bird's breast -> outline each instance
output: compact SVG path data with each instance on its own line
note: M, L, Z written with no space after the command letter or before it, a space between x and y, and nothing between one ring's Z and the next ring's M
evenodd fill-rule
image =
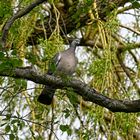
M60 62L58 66L57 67L57 71L61 72L68 75L72 75L75 71L77 63L77 58L74 56L69 56L71 57L68 56L66 57L62 58L64 57L62 57Z

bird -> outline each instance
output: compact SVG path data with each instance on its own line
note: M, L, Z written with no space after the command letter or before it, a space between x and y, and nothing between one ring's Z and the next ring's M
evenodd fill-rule
M77 64L78 64L78 60L75 54L75 51L77 46L80 42L80 39L76 38L78 39L75 39L71 42L70 47L66 50L56 53L50 62L48 66L48 69L47 74L56 76L59 75L63 75L61 74L68 76L70 76L75 72ZM38 97L37 101L45 105L51 105L53 100L53 97L55 93L56 89L53 85L47 84L44 88L41 93Z

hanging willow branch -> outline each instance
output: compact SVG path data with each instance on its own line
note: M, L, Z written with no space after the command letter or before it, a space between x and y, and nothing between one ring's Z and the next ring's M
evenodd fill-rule
M23 9L19 11L14 15L10 18L8 19L3 28L2 33L1 42L3 49L5 47L8 34L8 32L10 28L15 21L17 19L22 17L27 14L34 8L45 1L47 0L36 0L29 5Z

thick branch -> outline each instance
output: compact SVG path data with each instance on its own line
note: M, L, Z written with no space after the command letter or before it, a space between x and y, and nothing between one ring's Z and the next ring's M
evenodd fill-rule
M109 98L101 94L94 89L90 87L84 83L78 80L72 79L67 81L53 76L47 75L43 75L39 74L36 70L30 67L27 67L23 68L14 68L16 69L5 71L7 70L1 71L0 70L0 75L2 76L6 76L16 78L21 78L32 81L39 84L52 84L57 88L72 87L76 93L80 95L87 101L89 101L99 105L108 109L113 112L127 112L125 113L134 112L140 112L140 100L129 101L125 101L114 99Z
M114 38L118 43L117 49L119 52L120 53L127 51L129 51L135 49L140 48L140 43L139 42L135 43L126 43L125 41L121 40L121 38L114 34L112 34L112 38ZM89 40L84 40L82 37L80 44L80 46L90 46L92 48L96 45L97 48L103 49L103 47L101 43L100 42L96 42L93 40L87 39ZM70 42L70 39L69 40Z

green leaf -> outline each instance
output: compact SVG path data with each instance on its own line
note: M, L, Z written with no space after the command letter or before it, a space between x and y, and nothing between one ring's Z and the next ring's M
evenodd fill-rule
M15 88L17 85L18 90L20 88L18 87L26 88L27 86L27 81L20 79L15 79L15 84L16 84ZM17 89L16 88L16 90L17 90Z
M17 116L20 117L20 115L18 111L16 111Z
M67 95L69 99L69 100L73 105L77 105L78 99L78 98L74 91L72 90L74 89L68 88Z
M79 21L76 25L76 28L78 28L82 25L81 24Z
M33 64L36 64L39 58L39 57L31 52L27 52L26 55L26 59L29 59L27 60Z
M72 131L70 127L69 128L68 130L67 128L67 134L70 135L72 134Z
M140 3L137 1L136 1L132 2L133 9L134 8L140 8Z
M61 131L65 132L67 129L67 125L60 125L60 127Z
M13 132L17 133L18 129L19 128L15 125L13 125Z
M56 70L56 64L54 62L50 62L49 65L50 72L54 73Z
M0 60L4 58L4 53L2 52L0 52Z
M11 114L7 114L6 116L6 120L10 120L11 118Z
M65 114L65 118L67 118L71 115L68 113L67 113Z
M15 119L11 121L11 124L14 124L18 122L18 121L19 120Z
M20 59L14 58L11 58L7 59L2 60L1 64L0 62L0 71L9 70L9 71L14 67L18 67L22 65L22 61ZM1 54L2 56L2 53Z
M13 59L9 59L11 60L9 61L13 67L18 67L22 65L22 60L15 58L11 58Z
M11 63L10 63L6 60L1 63L0 64L0 71L2 71L7 70L11 68Z
M20 131L25 125L25 122L23 120L22 122L20 122L19 127Z
M11 128L10 125L8 125L5 127L5 131L6 133L10 132Z
M69 109L65 109L63 112L65 113L65 118L68 118L69 117L71 112L70 111Z
M7 1L0 1L0 16L1 20L7 17L9 17L12 12L11 5L11 4L10 0L5 0Z
M10 140L14 140L15 138L14 134L10 134L9 137Z
M71 135L72 133L72 131L70 127L68 126L70 125L60 125L60 127L61 131L66 132L67 132L68 135Z
M11 53L11 54L16 56L17 54L17 50L13 50Z

